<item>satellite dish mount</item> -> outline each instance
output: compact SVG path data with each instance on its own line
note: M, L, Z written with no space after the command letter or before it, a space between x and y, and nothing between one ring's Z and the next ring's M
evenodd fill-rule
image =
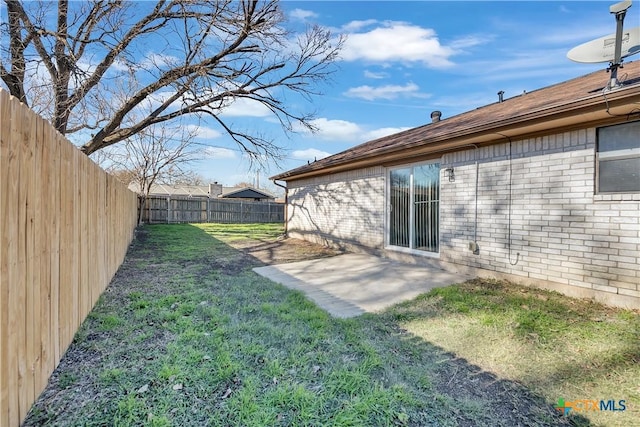
M610 90L622 86L618 80L618 69L622 67L623 58L640 53L640 27L624 30L623 25L626 12L631 6L632 2L630 0L626 0L610 6L610 13L615 15L616 23L616 33L604 36L582 44L571 49L566 55L570 60L581 63L593 63L608 62L609 66L606 70L611 72L610 80L607 85L606 89Z
M617 77L618 68L622 68L622 43L624 19L627 11L632 5L632 0L626 0L610 6L610 13L615 14L616 24L615 47L613 60L611 61L607 70L611 72L609 88L611 89L620 85L619 84Z

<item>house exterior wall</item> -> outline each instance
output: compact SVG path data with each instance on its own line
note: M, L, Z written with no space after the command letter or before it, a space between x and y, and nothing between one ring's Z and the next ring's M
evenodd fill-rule
M622 194L594 195L596 128L565 133L445 154L441 163L442 169L453 166L456 180L450 183L444 176L441 182L441 261L521 277L525 283L533 281L574 296L592 297L617 305L640 306L640 194ZM477 232L475 226L476 158L478 179ZM469 249L469 241L476 241L479 247L477 255Z
M596 129L590 128L531 139L520 140L444 154L440 160L441 169L439 265L452 270L465 271L475 275L503 277L520 282L553 289L576 297L592 297L613 305L640 307L640 194L594 194ZM354 250L366 250L418 263L433 264L434 258L407 255L385 247L385 202L387 170L381 166L289 182L288 230L291 236ZM454 168L455 180L450 183L444 169ZM469 242L476 242L479 250L474 254L469 248ZM476 175L477 179L477 212L476 207Z
M383 246L385 171L381 166L288 182L287 232L290 236L328 245L353 250L373 249L381 250Z

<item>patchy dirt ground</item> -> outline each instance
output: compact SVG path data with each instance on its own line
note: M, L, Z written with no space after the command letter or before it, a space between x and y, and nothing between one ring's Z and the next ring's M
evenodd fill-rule
M229 245L254 258L264 265L286 263L333 256L340 254L340 251L298 239L280 237L271 241L246 240L235 242L228 242Z

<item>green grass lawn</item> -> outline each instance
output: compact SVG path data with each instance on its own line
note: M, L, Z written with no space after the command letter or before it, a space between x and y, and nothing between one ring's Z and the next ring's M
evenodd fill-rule
M276 225L179 225L145 226L129 251L126 261L78 333L44 393L32 409L24 426L59 425L88 426L443 426L527 426L583 424L629 425L639 404L638 314L563 298L555 294L496 283L478 281L433 292L379 314L367 314L354 319L333 319L303 296L258 276L250 270L260 262L232 246L278 241L283 227ZM619 414L587 414L569 419L559 415L552 405L559 399L627 399L629 410Z
M626 411L590 411L582 413L595 425L640 426L640 315L636 312L611 308L584 300L577 300L555 293L536 290L502 282L476 280L465 284L435 290L412 301L396 306L387 313L411 333L448 350L497 375L523 384L550 401L598 400L625 400Z

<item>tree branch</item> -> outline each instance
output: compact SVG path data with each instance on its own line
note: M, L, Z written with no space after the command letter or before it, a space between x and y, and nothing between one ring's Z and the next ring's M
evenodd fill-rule
M293 41L285 28L285 20L276 0L160 0L153 4L103 0L94 0L90 3L57 0L57 18L52 20L48 1L5 0L11 17L7 23L11 64L0 63L0 77L13 94L32 104L36 103L60 132L67 134L85 129L95 130L81 149L87 154L127 141L159 125L170 126L172 122L189 117L208 119L221 129L252 158L278 154L278 146L255 131L240 131L224 115L225 108L240 100L249 100L267 108L286 132L294 131L297 123L312 130L312 114L284 102L286 93L308 99L320 92L318 85L329 80L343 40L318 27L313 27ZM42 77L42 68L47 70L48 76Z

